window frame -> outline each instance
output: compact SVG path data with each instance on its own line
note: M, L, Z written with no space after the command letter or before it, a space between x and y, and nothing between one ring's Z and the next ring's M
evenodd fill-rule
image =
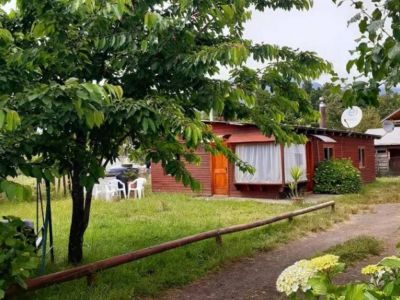
M333 145L332 145L327 144L323 145L323 150L324 154L323 152L324 160L323 158L324 162L326 160L330 160L335 158L335 154L334 147ZM330 153L329 157L326 156L326 151L327 149Z
M283 149L284 157L283 161L284 165L284 175L285 185L294 181L291 177L290 172L291 167L288 167L289 163L289 151L292 146L296 146L296 150L301 150L299 151L295 151L294 154L298 154L301 155L301 164L297 163L291 166L292 167L296 166L301 167L303 171L303 175L299 182L307 182L308 180L307 174L308 168L308 164L307 149L306 144L294 144L290 146L284 145L283 144L284 151Z
M256 181L258 180L251 181L253 180L247 181L238 181L236 172L240 172L238 167L236 165L233 172L233 183L236 185L281 185L283 180L282 177L283 177L282 170L282 154L283 156L281 145L275 143L269 142L248 142L246 143L236 143L234 146L234 152L237 156L238 155L237 150L238 146L250 146L261 145L266 146L279 147L279 159L277 160L279 164L278 169L279 174L280 178L275 182L276 181Z
M365 147L363 146L359 147L358 148L358 156L359 168L362 169L366 167L365 151Z

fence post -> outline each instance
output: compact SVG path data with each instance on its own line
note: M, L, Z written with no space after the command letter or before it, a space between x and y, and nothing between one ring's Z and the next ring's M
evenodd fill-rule
M215 238L216 238L216 242L218 247L221 247L222 245L222 238L219 232L218 232Z
M89 273L91 274L87 275L87 285L88 287L92 287L95 283L96 275L96 273Z
M335 203L336 202L332 203L331 207L331 211L334 212L335 210Z

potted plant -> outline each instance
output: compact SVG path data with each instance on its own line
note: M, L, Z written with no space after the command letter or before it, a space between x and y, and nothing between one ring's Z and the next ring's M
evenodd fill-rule
M290 197L293 201L298 202L302 202L303 199L304 198L300 195L298 186L301 179L304 173L302 168L298 166L296 166L291 168L290 173L291 176L293 181L290 183L289 184L290 193Z

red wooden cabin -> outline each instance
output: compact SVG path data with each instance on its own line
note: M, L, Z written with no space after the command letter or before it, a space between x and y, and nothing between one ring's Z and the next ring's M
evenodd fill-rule
M313 186L313 176L316 165L322 160L334 158L349 158L360 171L364 182L371 182L375 180L375 154L374 143L375 135L320 128L298 127L297 131L306 135L308 139L307 144L287 146L276 144L274 137L266 137L255 125L242 123L218 121L209 122L217 135L224 137L227 145L244 161L248 162L257 169L254 175L243 173L222 155L214 156L199 149L198 154L201 158L201 166L187 165L188 170L202 185L200 195L206 196L219 195L237 197L270 198L282 198L287 184L291 182L290 169L294 166L301 166L304 171L303 185L306 191L312 192ZM152 188L154 192L190 192L192 191L165 173L160 164L152 164Z

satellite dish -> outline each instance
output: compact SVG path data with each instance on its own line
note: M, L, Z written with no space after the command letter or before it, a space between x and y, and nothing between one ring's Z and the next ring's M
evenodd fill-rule
M346 128L350 129L355 127L360 124L361 121L363 116L362 110L358 107L356 105L345 110L342 115L341 120L342 125Z
M386 133L390 133L394 131L395 127L395 124L392 122L387 120L383 122L383 129L384 129Z

